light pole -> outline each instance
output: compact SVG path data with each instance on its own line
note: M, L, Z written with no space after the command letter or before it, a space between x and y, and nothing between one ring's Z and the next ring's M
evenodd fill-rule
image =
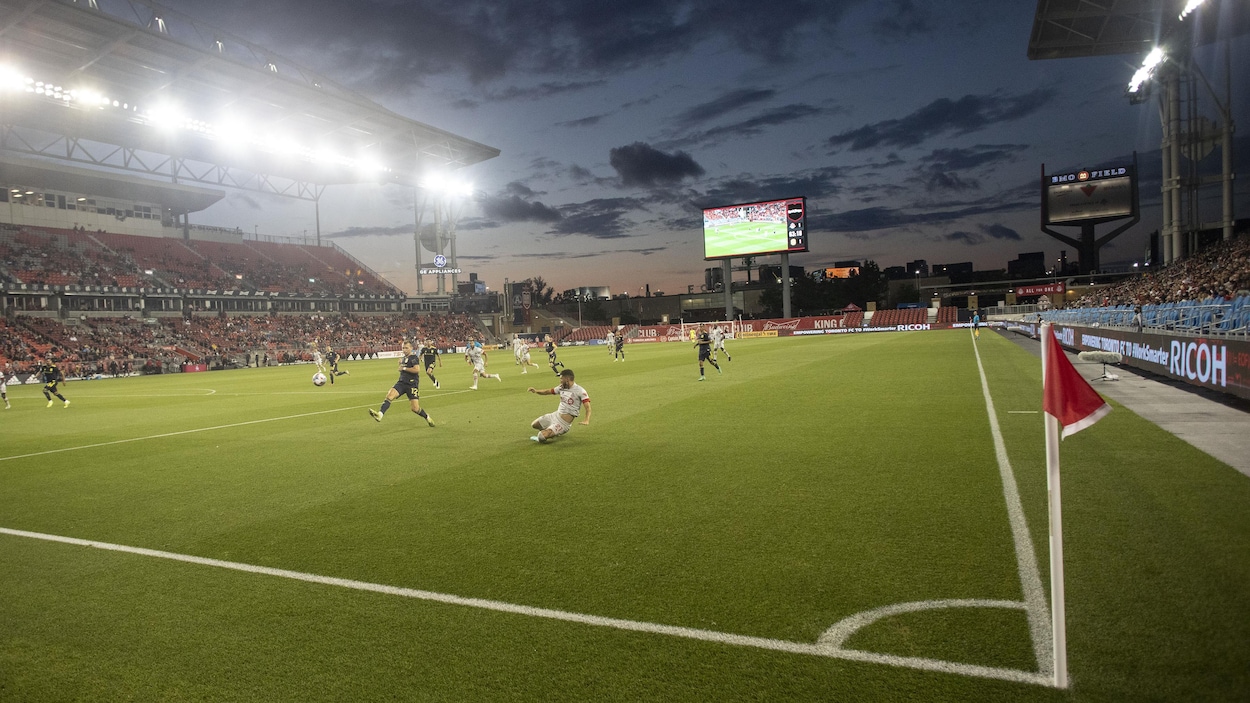
M923 302L921 294L921 290L919 281L920 277L920 271L918 268L915 272L917 302Z

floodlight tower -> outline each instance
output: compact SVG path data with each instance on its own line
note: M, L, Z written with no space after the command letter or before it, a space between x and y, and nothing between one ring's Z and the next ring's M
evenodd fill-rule
M418 296L425 293L424 279L425 275L434 275L436 279L436 294L442 296L450 294L446 284L446 276L451 275L450 293L458 291L458 276L461 271L458 265L456 253L456 231L459 220L474 190L470 184L448 180L444 177L428 177L415 188L415 225L414 238ZM422 247L434 254L431 268L423 264Z

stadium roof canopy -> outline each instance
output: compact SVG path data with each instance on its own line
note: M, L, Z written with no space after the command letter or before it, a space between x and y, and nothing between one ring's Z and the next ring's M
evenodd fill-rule
M1027 53L1029 59L1048 59L1127 54L1147 54L1166 37L1170 36L1180 23L1179 16L1189 0L1038 0ZM1208 0L1208 4L1221 6L1213 11L1201 11L1194 18L1194 29L1188 35L1194 45L1209 43L1219 37L1237 36L1250 30L1250 13L1246 12L1242 0L1219 2Z
M369 182L417 185L431 171L445 172L493 158L499 150L394 113L380 105L254 43L147 0L0 0L0 146L5 152L155 176L168 180L258 190L314 200L326 185Z

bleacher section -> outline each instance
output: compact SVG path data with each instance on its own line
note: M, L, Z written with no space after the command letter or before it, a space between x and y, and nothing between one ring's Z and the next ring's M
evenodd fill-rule
M441 349L454 347L480 335L473 317L461 314L362 316L271 316L163 318L159 324L147 324L131 317L93 318L66 324L54 318L19 316L10 323L0 317L0 369L30 371L47 355L62 363L91 365L125 360L141 366L145 360L157 360L162 365L190 360L224 363L230 360L241 365L248 354L267 353L274 362L311 359L309 344L332 345L341 355L366 355L398 349L403 338L419 343L428 339Z
M872 315L869 327L891 327L902 324L923 324L927 322L927 308L907 308L905 309L890 309L878 310Z
M581 342L588 342L594 340L601 340L605 339L608 333L613 328L609 325L599 325L576 328L563 334L558 341L558 343Z
M1208 298L1198 301L1185 301L1141 306L1143 329L1196 334L1250 336L1250 295L1241 295L1228 301L1221 297ZM1097 326L1133 327L1134 308L1126 305L1055 310L1040 313L1041 320L1066 324Z
M245 241L237 243L139 236L102 232L8 225L0 228L0 280L20 284L76 285L277 292L311 295L362 293L381 295L399 293L398 290L334 246L325 247Z

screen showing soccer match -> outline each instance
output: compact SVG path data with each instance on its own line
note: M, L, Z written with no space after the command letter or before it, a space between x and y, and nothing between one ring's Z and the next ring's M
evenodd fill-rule
M786 199L703 209L705 260L784 252L808 252L805 197Z

